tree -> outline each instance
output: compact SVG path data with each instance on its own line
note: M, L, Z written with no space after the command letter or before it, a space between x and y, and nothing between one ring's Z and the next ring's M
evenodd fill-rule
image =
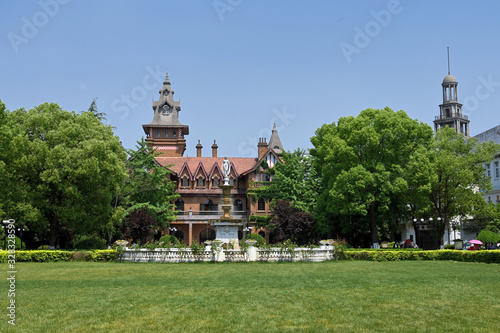
M158 227L158 222L152 213L145 207L136 209L132 210L127 216L125 220L126 222L124 225L124 234L134 239L135 242L139 242L142 244L149 242L153 240L153 230Z
M288 200L296 208L302 211L312 213L314 208L318 187L318 178L315 171L312 167L312 159L306 155L304 150L298 149L291 153L284 151L281 157L282 163L278 163L271 169L265 168L272 177L272 181L268 186L264 186L253 190L257 197L263 197L271 200L271 206L278 200Z
M128 150L129 158L127 162L127 168L129 171L129 176L126 181L122 190L121 197L122 204L126 209L124 223L130 221L129 215L133 213L134 219L136 220L149 214L148 220L150 219L157 222L149 225L152 233L156 233L159 228L166 228L171 221L175 220L176 214L174 200L180 196L175 193L175 183L171 181L169 176L171 172L168 168L160 165L156 162L155 158L158 154L150 149L143 138L137 142L136 150Z
M491 187L491 179L485 174L484 164L490 162L499 150L499 145L493 142L480 142L474 138L466 138L461 134L457 134L454 129L446 127L441 129L437 132L436 138L430 151L432 172L430 201L431 205L431 214L441 218L437 228L443 245L443 236L451 218L459 216L466 218L473 217L475 208L483 207L485 203L482 192L487 192ZM477 209L478 217L485 210Z
M316 131L316 135L311 140L314 146L311 152L317 173L322 175L321 189L314 215L322 225L323 230L333 230L352 231L358 229L369 231L373 247L378 247L380 229L391 229L390 224L396 224L399 218L407 215L407 207L402 196L409 190L410 166L417 167L418 161L413 155L430 144L433 136L432 130L428 125L409 118L403 110L395 112L386 107L385 109L366 109L356 117L349 116L339 119L337 124L324 125Z
M97 102L96 104L97 97L93 99L90 106L89 107L88 112L90 112L92 114L100 121L106 120L106 114L98 111Z
M29 229L45 237L47 232L49 245L54 246L65 238L69 243L71 236L90 233L95 230L101 230L112 214L111 201L126 176L124 161L127 155L109 125L104 125L90 113L86 112L79 113L64 111L55 103L44 103L28 111L21 109L9 113L7 127L11 129L13 153L6 160L9 178L15 179L15 185L8 188L10 200L7 215L18 220L25 221Z
M293 206L289 200L277 200L272 208L272 216L270 224L270 228L274 236L274 240L280 242L289 239L294 242L300 244L306 244L309 242L314 241L314 233L313 231L315 222L311 215Z

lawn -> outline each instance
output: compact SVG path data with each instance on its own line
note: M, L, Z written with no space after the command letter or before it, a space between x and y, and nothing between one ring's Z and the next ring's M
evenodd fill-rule
M4 278L0 283L0 298L2 311L0 331L39 332L294 332L500 332L500 265L494 264L436 261L367 262L360 260L318 263L202 263L185 264L68 262L46 263L18 263L16 280L16 326L14 330L7 323L6 313L8 284Z

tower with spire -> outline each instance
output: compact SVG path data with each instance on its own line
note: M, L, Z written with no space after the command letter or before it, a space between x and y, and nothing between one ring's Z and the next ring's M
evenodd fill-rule
M182 157L186 149L186 141L184 136L189 134L189 126L181 124L178 117L181 110L180 101L174 101L173 97L174 93L169 80L168 73L167 73L161 90L158 91L160 95L158 101L153 101L152 107L154 112L153 119L151 123L143 125L143 129L146 135L146 141L150 147L154 148L160 153L160 157Z
M455 77L450 74L449 63L449 56L448 59L448 75L444 78L442 83L443 97L443 103L439 105L440 109L440 115L435 117L434 126L435 133L437 133L438 129L448 126L455 129L457 133L461 133L467 138L470 136L469 127L470 122L467 116L462 114L462 104L458 102L458 93L457 89L458 83Z

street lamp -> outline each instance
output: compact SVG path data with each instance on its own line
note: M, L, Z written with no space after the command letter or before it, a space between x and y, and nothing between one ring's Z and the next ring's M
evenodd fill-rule
M442 220L441 217L437 217L436 230L436 243L439 249L441 244L440 244L438 236L439 236L439 231L441 220Z
M22 232L25 231L24 227L16 229L19 231L19 236L21 243L21 251L23 248L23 243L22 236Z
M452 224L451 225L454 232L454 241L456 238L456 230L458 226L458 222L454 221L450 223Z

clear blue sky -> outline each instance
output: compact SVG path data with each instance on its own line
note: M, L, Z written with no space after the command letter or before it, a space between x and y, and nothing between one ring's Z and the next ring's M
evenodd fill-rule
M499 124L500 86L499 50L500 22L500 1L268 1L246 0L169 1L123 1L42 0L38 1L1 1L0 6L0 78L0 97L10 111L22 107L28 109L45 102L54 102L69 110L87 110L93 98L98 97L98 109L105 114L126 148L132 148L143 135L142 126L152 120L152 99L156 99L167 70L177 99L181 99L180 121L190 126L187 154L194 157L196 141L201 140L205 156L210 155L210 146L216 138L221 156L255 156L258 137L269 137L272 124L275 120L283 143L287 150L311 147L310 138L321 124L335 122L341 117L357 114L368 107L402 109L412 117L431 125L442 101L441 83L447 72L446 46L450 46L451 72L458 80L458 97L471 121L471 135L477 134Z

